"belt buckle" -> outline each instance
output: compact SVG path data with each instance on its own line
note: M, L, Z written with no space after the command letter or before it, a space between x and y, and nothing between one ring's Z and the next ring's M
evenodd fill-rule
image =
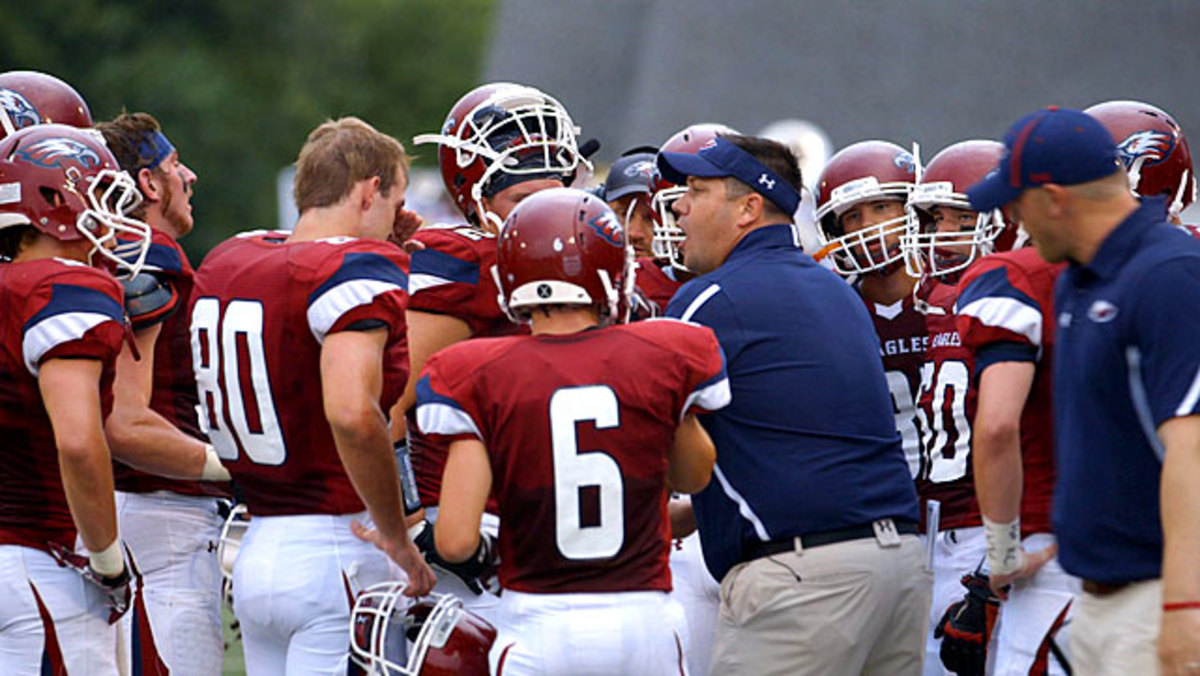
M901 539L894 522L891 518L885 518L874 521L872 525L874 532L875 538L880 546L884 548L893 548L901 546Z

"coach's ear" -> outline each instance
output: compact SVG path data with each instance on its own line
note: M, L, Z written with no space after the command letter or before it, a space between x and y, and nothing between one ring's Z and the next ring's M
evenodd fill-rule
M138 188L144 200L148 202L158 202L162 200L162 189L158 183L158 178L153 170L148 168L142 168L137 172L136 179Z
M752 190L746 194L736 198L739 202L736 213L736 225L740 230L744 230L757 223L763 218L765 206L765 201L763 196L756 191Z

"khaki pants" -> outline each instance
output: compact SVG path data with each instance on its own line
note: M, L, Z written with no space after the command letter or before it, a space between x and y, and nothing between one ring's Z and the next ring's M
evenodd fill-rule
M914 676L921 675L931 599L931 574L925 568L925 550L917 536L905 535L899 546L882 547L873 537L769 556L735 566L722 580L720 614L712 662L712 674L768 676Z
M1161 624L1161 580L1151 580L1132 584L1110 595L1100 596L1084 592L1076 598L1074 618L1071 629L1071 648L1074 673L1092 676L1156 676L1160 673L1157 652L1157 640Z

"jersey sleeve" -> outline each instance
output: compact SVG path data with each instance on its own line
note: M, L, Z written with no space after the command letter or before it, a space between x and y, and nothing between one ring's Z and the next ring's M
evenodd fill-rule
M417 424L423 434L447 443L454 440L475 438L483 441L480 424L478 395L475 378L455 378L457 350L450 349L430 358L416 385L417 407Z
M965 347L976 355L976 372L981 371L991 364L1004 361L1038 361L1043 345L1045 309L1032 291L1032 284L1020 267L1002 262L984 259L969 271L960 284L961 288L955 308L957 329Z
M1147 403L1155 428L1170 418L1200 414L1200 352L1195 345L1195 337L1200 334L1200 257L1175 258L1158 266L1139 283L1137 296L1144 301L1127 310L1135 313L1133 326L1136 336L1126 355L1135 405L1139 399Z
M115 279L98 270L84 268L52 277L33 291L30 307L38 307L23 323L22 336L23 359L29 372L36 377L43 362L54 358L91 358L105 360L113 358L119 352L124 334L124 315L120 288Z
M407 304L407 278L403 269L402 251L391 245L380 244L368 249L360 248L347 252L337 261L336 266L308 296L307 317L310 330L318 342L322 344L326 335L344 330L359 322L366 320L382 321L395 333L404 331L404 314Z
M408 291L410 298L410 309L438 314L461 315L463 307L467 307L478 293L482 274L491 274L486 270L482 270L480 254L472 239L458 229L419 231L415 237L427 247L412 254Z
M674 334L667 343L675 347L685 366L685 378L686 398L680 414L681 418L690 413L712 412L725 407L731 402L731 394L724 354L714 332L705 326L674 320L650 320L672 326Z

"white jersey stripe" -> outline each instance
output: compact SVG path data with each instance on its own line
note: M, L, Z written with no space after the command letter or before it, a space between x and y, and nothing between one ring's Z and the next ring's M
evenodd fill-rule
M471 434L482 440L483 438L473 419L463 410L447 404L434 402L419 405L417 409L417 422L422 433L429 434L448 435Z
M1042 312L1016 299L996 296L988 296L974 301L958 309L958 314L974 317L987 326L1001 328L1026 337L1034 346L1041 347L1042 337Z
M114 320L111 316L102 313L86 312L67 312L50 316L31 327L24 334L22 347L25 364L30 373L36 377L39 371L39 363L45 354L62 343L80 339L90 330L105 321Z
M403 291L402 287L396 283L373 279L360 279L348 280L329 289L309 305L307 312L307 318L312 334L318 343L323 343L326 334L341 317L354 308L371 303L376 296L395 290Z
M425 273L414 273L409 276L408 283L408 293L411 295L423 290L435 287L454 283L454 280L449 279Z

